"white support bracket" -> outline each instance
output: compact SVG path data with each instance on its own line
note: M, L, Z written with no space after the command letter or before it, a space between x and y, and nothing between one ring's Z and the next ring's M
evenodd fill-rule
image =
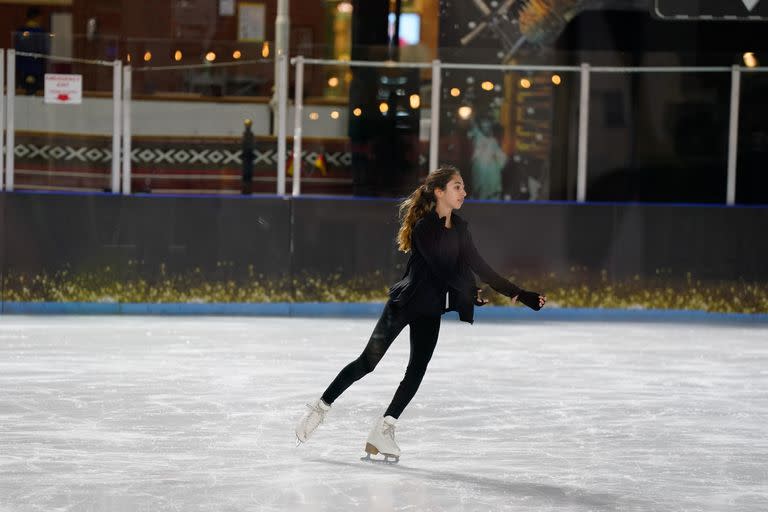
M286 147L287 125L287 105L288 75L288 59L286 54L277 55L279 72L276 78L276 86L278 89L278 122L277 145L277 195L284 196L286 192Z
M579 121L578 144L577 184L577 202L582 203L586 201L587 183L587 162L588 140L589 105L590 83L590 65L586 63L582 63L580 69L580 102Z
M7 85L6 98L6 142L5 146L6 150L5 165L5 191L14 191L14 189L15 125L15 114L14 110L15 102L15 69L16 59L15 50L9 49L7 52L7 62L6 81Z
M741 73L739 65L733 65L731 72L731 87L730 110L729 128L728 151L727 176L726 205L734 205L736 196L736 173L737 169L738 135L739 110L740 98L740 83Z
M295 60L296 69L295 72L295 89L294 112L294 129L293 152L293 178L292 196L299 196L301 192L300 188L302 165L302 134L303 112L303 90L304 68L304 56L298 56Z
M436 170L439 164L439 131L441 88L441 64L440 60L432 60L432 86L431 99L430 122L429 162L429 172Z
M120 156L121 147L122 111L122 60L114 60L113 65L113 126L111 174L111 191L116 194L120 192L120 165L121 161Z
M132 87L132 66L126 65L123 69L122 112L122 195L131 195L131 185L132 163L131 159L132 147L131 107Z

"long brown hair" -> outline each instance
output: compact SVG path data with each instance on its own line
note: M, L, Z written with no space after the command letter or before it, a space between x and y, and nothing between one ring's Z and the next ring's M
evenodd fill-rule
M455 167L445 165L429 173L424 183L419 187L399 205L399 215L401 224L397 238L399 250L406 253L411 250L411 235L413 227L417 222L434 208L436 203L435 188L446 189L448 183L455 175L461 172Z

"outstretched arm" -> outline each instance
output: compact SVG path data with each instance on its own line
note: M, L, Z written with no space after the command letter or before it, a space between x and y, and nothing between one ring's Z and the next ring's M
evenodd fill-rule
M478 275L481 280L489 285L498 292L511 298L518 296L522 289L501 276L482 258L474 244L471 234L467 231L466 235L465 250L466 258L469 265L473 272Z
M517 299L530 308L538 311L546 302L546 297L535 292L527 291L522 289L513 283L501 276L490 267L480 255L472 239L471 234L467 231L466 245L465 250L467 259L471 269L479 276L481 280L487 283L495 290L513 299Z

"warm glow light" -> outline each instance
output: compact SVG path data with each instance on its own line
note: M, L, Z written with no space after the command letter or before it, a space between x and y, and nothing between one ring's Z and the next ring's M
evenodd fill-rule
M523 88L530 88L531 86L532 85L530 80L526 78L524 78L520 80L520 86Z
M152 57L152 56L151 52L147 51L146 53L145 51L144 58L143 56L145 62L147 62L151 61Z
M236 60L241 58L242 56L242 52L239 50L235 50L232 55L233 59L235 59Z
M319 114L316 112L312 112L309 114L309 118L312 120L318 120L319 118Z
M463 106L458 109L458 114L461 119L468 119L472 114L472 108L469 106Z
M130 53L128 53L127 56L127 62L131 63L132 58Z
M488 81L484 81L483 83L482 81L481 88L484 90L489 91L493 90L494 86L494 85L492 82Z
M461 91L460 90L459 88L453 87L455 88L451 88L450 93L451 96L455 97L459 96Z
M386 102L382 102L379 106L379 109L382 114L386 114L388 112L389 108L388 104Z
M340 115L339 111L335 110L330 113L330 117L333 119L337 119L341 116Z
M216 54L213 52L208 52L205 57L205 60L209 62L212 62L216 60Z
M261 54L263 58L268 58L270 54L269 42L264 42L262 47L262 51Z
M351 14L353 11L353 6L351 2L345 1L341 1L337 6L337 8L338 12L346 14Z
M748 52L744 53L743 58L744 62L747 67L753 68L758 66L758 62L753 52Z
M412 94L409 99L411 108L415 109L419 108L420 104L420 96L417 94Z
M177 61L177 62L182 60L183 55L181 51L180 50L176 50L174 56L174 60Z
M362 114L362 110L358 107L353 110L353 115L357 117L358 117Z
M551 79L553 84L558 85L560 85L562 80L560 76L556 74L554 74Z
M331 87L336 87L339 85L339 81L338 77L333 76L328 79L328 85Z

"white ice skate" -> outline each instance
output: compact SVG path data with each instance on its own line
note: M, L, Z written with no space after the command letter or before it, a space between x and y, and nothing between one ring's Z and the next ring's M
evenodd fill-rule
M327 413L332 408L321 399L317 399L313 404L307 404L308 410L301 419L297 425L295 431L297 439L297 446L302 443L307 441L316 428L323 422Z
M375 462L391 464L396 464L399 460L401 452L395 440L395 425L397 420L393 417L387 416L378 419L367 439L365 450L366 455L360 459L367 462ZM376 458L371 456L381 454L384 458Z

